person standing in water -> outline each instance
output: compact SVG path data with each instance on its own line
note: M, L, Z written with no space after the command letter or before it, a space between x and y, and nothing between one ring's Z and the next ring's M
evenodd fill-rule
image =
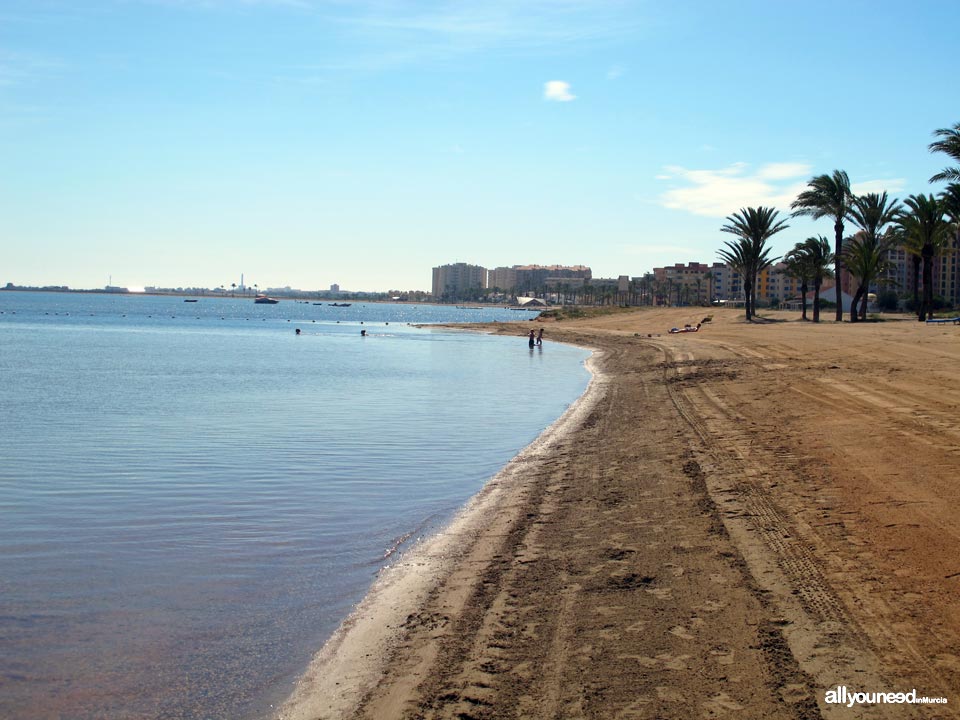
M542 340L544 332L543 328L541 327L538 332L536 339L536 345L538 346L542 346Z
M532 350L534 348L536 343L535 334L533 329L530 329L528 338L529 346Z

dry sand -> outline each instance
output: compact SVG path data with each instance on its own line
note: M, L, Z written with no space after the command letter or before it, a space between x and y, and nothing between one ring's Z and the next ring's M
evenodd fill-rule
M795 313L773 313L763 322L746 324L738 311L722 310L697 334L668 335L669 327L696 322L711 310L671 308L544 324L546 342L566 341L600 349L592 389L561 421L496 478L447 532L410 554L385 577L318 657L279 718L327 718L859 718L960 717L960 426L960 327L893 321L857 325L799 322ZM948 698L947 706L885 705L847 707L825 704L825 691L838 685L865 691L910 691ZM496 332L524 335L532 324L487 327Z

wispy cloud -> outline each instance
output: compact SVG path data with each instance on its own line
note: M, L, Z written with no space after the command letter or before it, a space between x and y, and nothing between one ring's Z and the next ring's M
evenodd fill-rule
M664 167L665 173L656 178L683 183L685 186L672 188L660 196L660 202L665 207L703 216L723 218L743 207L752 206L771 206L786 210L805 185L812 166L802 163L770 163L762 166L753 172L749 172L750 165L740 162L724 168L708 170L693 170L677 166Z
M346 4L361 9L348 22L368 28L379 28L469 39L476 43L500 43L507 41L529 45L536 45L592 38L605 38L625 32L632 26L623 3L610 0L528 0L522 3L511 0L487 0L481 3L468 3L436 0L415 5L378 0L364 0ZM328 7L333 3L319 3Z
M906 186L906 180L903 178L891 178L893 179L873 180L851 184L851 189L855 194L860 195L871 193L875 193L879 194L885 191L889 193L895 193L903 190Z
M761 167L757 173L758 177L768 180L778 180L791 179L806 175L810 172L811 166L805 163L770 163Z
M666 166L663 173L654 176L657 180L684 183L682 187L671 188L659 197L661 206L703 216L723 218L744 207L771 206L786 212L799 193L806 189L813 166L800 162L768 163L751 172L749 164L738 162L721 169L693 170L677 166ZM907 185L903 177L854 183L851 189L856 194L898 192Z
M644 25L635 8L623 0L490 0L472 3L455 0L241 0L125 0L129 2L214 11L227 11L250 8L267 12L290 12L310 18L329 35L328 41L320 44L308 72L375 72L426 64L447 63L457 58L490 51L520 55L530 52L563 54L575 46L604 43L611 39L626 37ZM299 68L288 68L295 75Z
M435 62L495 50L501 53L522 54L528 52L564 53L574 46L608 41L611 37L625 37L640 26L635 14L620 0L487 0L477 3L466 3L449 0L428 0L418 4L377 0L356 0L352 2L319 2L313 0L316 12L320 13L349 38L354 49L351 54L330 59L333 65L377 69Z
M543 95L545 100L561 102L567 102L575 100L577 97L570 92L570 84L564 81L555 80L546 82L544 86L544 91Z
M606 76L608 80L615 80L621 77L625 74L626 70L622 66L618 65L614 65L609 68Z

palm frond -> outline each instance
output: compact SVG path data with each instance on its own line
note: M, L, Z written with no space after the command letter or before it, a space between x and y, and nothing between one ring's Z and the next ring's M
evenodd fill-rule
M941 172L931 176L929 182L952 181L956 181L960 180L960 168L944 168Z
M944 153L960 163L960 123L956 123L952 128L941 128L934 131L933 135L938 138L927 147L931 153L940 152ZM951 181L960 180L960 167L948 167L930 178L930 182Z

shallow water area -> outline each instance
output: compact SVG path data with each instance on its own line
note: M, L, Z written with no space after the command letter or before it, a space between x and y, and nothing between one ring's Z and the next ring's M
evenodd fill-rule
M0 439L0 579L0 717L260 717L288 693L292 681L398 549L436 528L577 397L587 384L583 350L554 344L531 353L523 337L504 338L412 328L405 324L517 318L517 312L355 303L346 309L283 300L279 305L255 306L250 298L204 298L189 304L172 297L0 293L0 403L4 409Z

